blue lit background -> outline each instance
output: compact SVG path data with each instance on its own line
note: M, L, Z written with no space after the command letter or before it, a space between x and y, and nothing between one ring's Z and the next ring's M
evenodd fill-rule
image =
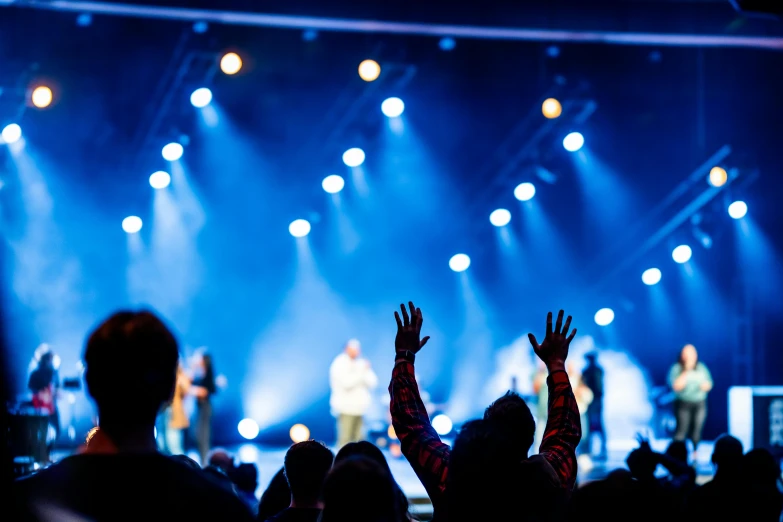
M296 32L210 27L205 36L167 21L144 21L145 38L138 37L138 21L106 18L83 27L58 13L34 13L38 24L64 36L55 50L48 39L29 40L20 28L31 13L4 10L0 51L4 83L48 80L55 94L51 108L22 110L11 95L0 97L0 125L18 122L23 138L0 148L1 204L7 258L3 305L19 388L36 345L46 341L62 355L62 375L76 374L85 333L114 308L149 305L169 319L186 353L207 345L229 384L216 401L216 443L236 441L238 421L247 416L261 425L260 441L285 442L292 423L304 422L316 438L331 439L326 368L348 338L358 338L384 384L392 370L395 306L411 298L423 309L429 342L416 367L434 402L458 423L475 414L516 379L524 392L534 367L523 334L542 331L545 312L565 307L579 329L574 362L593 346L605 351L610 394L633 398L607 408L607 414L632 410L649 417L649 385L662 383L682 344L694 343L716 378L707 435L710 439L726 429L726 388L747 383L732 362L743 295L752 301L758 346L753 365L754 384L779 383L780 353L764 334L780 322L780 217L774 197L782 189L776 168L783 79L767 76L775 56L748 50L666 49L654 64L644 48L561 45L555 57L538 44L416 39L333 34L304 39ZM719 163L738 176L697 213L634 261L627 261L663 224L709 187L705 179L647 222L651 212L685 177L727 143L733 151ZM223 50L239 51L245 63L239 74L227 77L214 68ZM356 65L369 56L382 64L381 78L369 84L357 77ZM546 121L539 107L550 96L563 102L562 117ZM90 426L91 406L80 396L73 409L84 432ZM380 107L391 96L404 101L404 113L389 119ZM470 256L470 268L460 274L449 270L449 259L460 252ZM346 167L342 155L353 146L366 152L362 165ZM681 266L672 260L672 249L681 243L692 247L692 258ZM305 238L292 238L289 223L305 218L313 227ZM535 185L535 196L525 202L514 198L514 188L525 181ZM181 159L166 161L161 150L169 141L184 145ZM144 222L139 234L123 233L121 221L134 214ZM736 198L747 202L747 216L733 221L727 208ZM344 178L344 189L331 195L321 185L330 174ZM612 324L599 328L593 317L604 306L615 312ZM563 141L570 132L581 132L585 145L572 153ZM512 217L506 226L492 227L490 213L506 208ZM153 190L148 177L162 169L172 184ZM651 267L662 271L658 285L644 285L641 274ZM191 105L191 93L207 85L213 97L207 102L202 92ZM383 419L384 385L378 391L376 418ZM691 65L704 59L702 79ZM98 36L115 44L95 47Z

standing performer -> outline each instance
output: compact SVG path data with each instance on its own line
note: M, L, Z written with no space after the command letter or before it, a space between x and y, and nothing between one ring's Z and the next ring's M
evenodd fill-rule
M330 406L333 414L337 419L337 445L339 449L348 443L360 441L363 436L363 417L366 413L371 403L371 390L377 386L378 380L368 360L361 358L361 347L358 340L352 339L346 345L344 352L336 357L330 368L330 381L331 391Z
M584 368L582 374L582 382L592 391L593 399L587 409L588 426L587 447L589 452L592 453L592 446L589 439L591 434L596 434L600 442L600 446L597 458L601 460L606 460L606 438L603 417L604 370L597 362L597 352L591 352L585 355L587 364Z
M59 377L55 362L55 357L53 352L48 349L40 354L37 365L30 375L28 382L28 388L33 394L32 401L33 407L44 411L49 417L49 424L54 430L54 438L46 445L50 452L60 433L59 413L56 401L59 388Z
M217 392L217 385L211 355L201 350L195 357L193 362L194 368L190 391L197 399L197 408L195 432L195 438L202 466L206 466L207 458L211 445L211 427L212 411L211 396Z
M188 417L185 411L184 402L186 395L189 393L191 382L180 363L177 374L176 385L172 402L167 411L166 420L165 433L166 447L169 453L176 455L184 454L184 434L190 425Z
M673 365L669 373L668 381L676 396L675 406L676 426L674 440L685 441L688 437L692 441L694 454L701 439L702 431L707 412L706 396L713 386L713 381L710 373L706 366L698 360L698 354L694 345L688 344L682 348L680 355L679 362Z

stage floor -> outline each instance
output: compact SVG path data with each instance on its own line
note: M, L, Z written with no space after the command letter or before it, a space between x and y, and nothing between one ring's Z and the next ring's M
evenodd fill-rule
M259 482L258 497L265 490L270 480L282 466L287 448L273 448L252 444L225 447L227 450L234 453L241 462L255 462L259 469ZM395 479L410 500L412 513L425 516L432 514L432 507L423 486L408 463L404 458L396 458L384 451ZM602 479L609 472L615 469L626 467L625 460L629 452L638 447L638 442L634 440L615 440L608 443L608 458L606 462L598 462L592 463L580 458L580 470L578 478L579 484ZM713 442L703 442L699 448L695 465L698 473L698 482L703 483L710 480L714 472L710 460L713 449ZM663 452L669 444L670 440L658 440L650 442L655 451ZM191 457L198 458L195 453Z
M254 462L259 468L259 487L257 491L257 497L266 489L271 479L283 465L284 458L287 448L281 447L271 447L250 443L225 447L226 450L234 454L240 462ZM393 474L396 480L411 502L411 512L425 518L432 513L432 508L424 488L405 458L396 458L384 451ZM626 467L625 460L629 452L639 446L636 440L610 440L608 446L608 459L604 462L591 462L580 456L578 482L582 484L594 480L599 480L612 470ZM703 442L699 448L695 464L698 475L698 482L703 483L709 480L714 473L710 459L714 444L710 442ZM660 452L664 451L670 441L665 439L650 441L653 449ZM69 452L57 452L55 459L64 457ZM198 455L194 452L188 452L188 455L198 462Z

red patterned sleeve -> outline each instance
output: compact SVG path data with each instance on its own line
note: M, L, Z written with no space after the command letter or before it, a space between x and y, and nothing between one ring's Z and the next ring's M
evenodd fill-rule
M563 487L570 491L574 488L577 472L576 448L581 439L581 423L577 403L571 387L568 375L565 371L555 371L546 379L549 392L548 407L548 418L545 432L540 449L540 453L556 471Z
M399 362L394 368L389 389L391 398L390 407L393 425L396 435L400 440L402 452L423 484L432 502L435 509L443 503L450 456L450 448L440 438L432 426L424 404L421 398L415 376L413 363Z

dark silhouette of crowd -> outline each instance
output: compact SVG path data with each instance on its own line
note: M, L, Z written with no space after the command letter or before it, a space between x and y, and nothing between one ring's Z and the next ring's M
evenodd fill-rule
M335 454L321 442L311 440L294 444L286 453L284 465L257 501L258 470L254 464L237 464L232 454L213 449L203 467L186 456L169 456L159 452L154 433L156 416L173 400L180 356L177 341L165 324L150 312L118 312L107 319L89 336L84 353L85 383L98 411L99 426L81 451L16 482L4 503L13 520L195 520L301 522L404 522L416 519L381 450L369 442L349 443ZM415 378L415 359L430 337L421 337L423 315L411 302L396 312L395 360L389 388L392 423L406 458L428 492L437 522L516 521L597 521L632 520L780 522L782 506L780 465L767 450L756 449L745 454L740 441L725 434L716 441L712 460L717 470L712 480L699 486L684 442L673 442L664 453L656 453L645 438L627 458L628 469L613 470L606 478L576 487L577 465L576 449L582 437L580 415L566 368L569 346L576 333L561 309L554 322L551 312L547 317L545 335L540 341L530 333L530 344L547 369L548 413L541 447L530 457L537 427L530 409L520 396L510 391L488 406L482 418L465 423L451 447L433 429Z

